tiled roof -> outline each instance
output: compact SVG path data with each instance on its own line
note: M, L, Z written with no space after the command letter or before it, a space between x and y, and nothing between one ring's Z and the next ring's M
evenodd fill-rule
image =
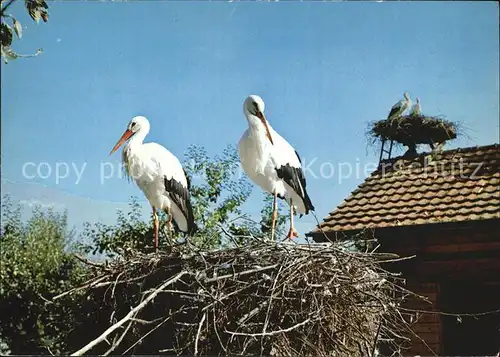
M434 157L430 154L422 154L411 160L397 158L383 161L377 170L370 175L347 199L324 219L320 226L324 232L336 232L358 230L369 228L378 228L436 223L500 218L500 144L487 146L464 148L436 153ZM321 232L317 226L309 235Z

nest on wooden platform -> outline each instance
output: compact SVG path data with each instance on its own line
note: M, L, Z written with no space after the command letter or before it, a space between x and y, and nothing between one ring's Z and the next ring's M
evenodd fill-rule
M411 293L402 287L401 278L381 268L380 263L395 260L385 255L370 253L359 253L347 250L338 243L319 243L309 244L259 242L241 247L205 252L185 247L152 254L132 253L126 258L118 259L102 267L95 266L96 276L77 291L86 290L86 300L96 301L98 306L86 320L77 324L71 334L80 338L82 348L73 355L92 354L246 355L305 356L363 356L372 355L378 340L398 350L410 340L403 334L410 328L405 319L410 314L399 305ZM66 296L77 293L69 291Z
M419 144L428 144L443 143L447 141L455 139L459 133L459 127L456 123L437 117L421 115L407 115L384 120L376 121L370 124L368 130L368 136L372 138L374 143L376 141L393 140L407 146L413 146Z

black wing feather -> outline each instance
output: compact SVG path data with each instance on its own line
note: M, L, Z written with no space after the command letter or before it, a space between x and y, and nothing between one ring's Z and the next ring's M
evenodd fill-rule
M187 188L190 192L191 187L191 183L190 178L184 168L183 167L183 171L186 178L187 184Z
M396 105L392 107L390 112L388 116L388 119L392 117L395 114L401 109L401 105Z
M306 182L302 167L293 167L287 164L276 169L278 177L283 180L302 198L304 205L306 209L306 214L308 214L309 210L314 211L314 207L308 194L306 188ZM302 163L301 159L296 150L295 153L300 163Z
M193 208L192 208L189 189L190 189L190 182L188 177L186 174L187 183L187 187L185 187L175 180L173 178L169 180L165 177L164 181L165 183L165 188L169 195L171 199L177 206L182 212L186 218L188 226L188 231L184 232L190 235L196 232L198 228L194 220Z

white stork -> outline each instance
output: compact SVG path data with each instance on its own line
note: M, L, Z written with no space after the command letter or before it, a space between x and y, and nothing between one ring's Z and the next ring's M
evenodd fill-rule
M144 116L136 116L129 123L126 130L111 151L110 155L114 153L122 144L129 140L122 153L122 159L127 175L133 178L152 206L154 223L154 244L156 251L158 247L158 237L159 223L156 210L160 209L167 212L169 235L172 231L172 219L179 230L187 234L195 233L197 227L194 221L193 209L190 200L190 182L179 160L172 153L162 146L156 143L142 143L151 128L149 122Z
M290 228L287 238L298 237L293 221L294 209L301 216L315 210L306 190L306 182L301 165L301 159L293 147L270 126L264 114L265 105L261 97L251 94L244 102L244 113L247 119L249 127L243 134L238 145L240 159L243 169L253 182L269 193L273 195L273 206L271 236L273 240L277 215L277 197L286 200L290 206Z
M418 97L416 97L416 102L413 106L410 111L410 115L420 115L421 113L421 107L420 102Z
M411 107L412 102L411 100L408 92L404 92L404 99L401 100L394 104L387 118L387 119L391 119L395 117L397 117L403 114L403 112L404 112Z

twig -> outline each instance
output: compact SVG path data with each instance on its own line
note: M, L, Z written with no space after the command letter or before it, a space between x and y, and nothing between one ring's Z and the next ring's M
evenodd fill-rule
M103 356L107 356L117 348L133 324L135 319L133 318L131 318L125 330L120 336L117 340L113 341L113 343L111 347L103 354ZM138 312L134 315L135 316L136 316Z
M271 290L271 294L269 298L268 303L266 315L263 328L261 333L266 333L267 326L268 326L270 311L272 306L272 302L274 295L274 290L276 286L278 279L283 268L283 265L281 265L280 268L277 273L272 285Z
M0 12L0 16L4 16L4 14L7 9L7 8L11 6L15 0L9 0L6 5L1 8Z
M80 261L87 265L110 271L110 270L106 268L105 264L93 262L86 258L79 255L75 253L72 255Z
M122 355L125 355L133 348L138 344L142 342L145 338L161 326L171 318L171 316L170 316L166 318L156 326L149 331L145 334L140 337L137 341L126 350L124 351Z
M475 317L488 315L500 313L500 309L477 313L451 313L447 312L435 311L422 310L400 307L400 310L404 311L421 313L430 314L435 314L445 316L461 317L459 316Z
M378 341L380 332L382 325L382 320L381 320L378 325L378 326L375 338L373 344L371 353L371 357L374 357L377 346Z
M174 277L169 280L163 284L146 298L142 303L138 305L134 308L124 317L119 321L110 327L102 334L98 337L79 350L70 355L72 356L79 356L87 352L107 338L107 336L115 330L122 325L133 316L137 312L145 306L154 298L166 287L174 283L189 272L185 271L182 271Z
M402 261L407 260L413 259L417 256L416 255L412 255L412 256L398 258L394 259L378 260L378 263L390 263Z
M246 333L233 332L226 330L225 331L225 332L232 335L245 336L252 337L267 336L271 336L283 333L289 332L293 330L310 322L312 320L309 318L299 323L288 328L262 333L252 333L254 334Z
M202 326L206 318L206 312L205 312L202 317L199 323L198 329L195 341L195 347L194 356L197 356L198 354L198 344L200 336Z
M219 227L224 234L229 238L236 247L238 247L240 246L236 240L233 236L233 235L228 232L220 223L219 226Z
M99 282L106 279L108 277L106 276L102 276L88 283L84 284L84 285L70 290L60 294L52 298L52 301L56 300L71 293L82 290L87 288L96 286L98 282Z
M249 284L244 286L243 287L229 293L220 297L213 302L203 308L202 311L204 311L215 305L217 302L221 302L226 299L245 290L249 288L255 284L261 283L263 281L262 279L257 281L253 284Z
M234 274L230 274L224 275L214 278L206 279L204 282L209 283L225 279L237 277L254 273L268 270L276 268L279 264L275 264L273 265L245 271Z

